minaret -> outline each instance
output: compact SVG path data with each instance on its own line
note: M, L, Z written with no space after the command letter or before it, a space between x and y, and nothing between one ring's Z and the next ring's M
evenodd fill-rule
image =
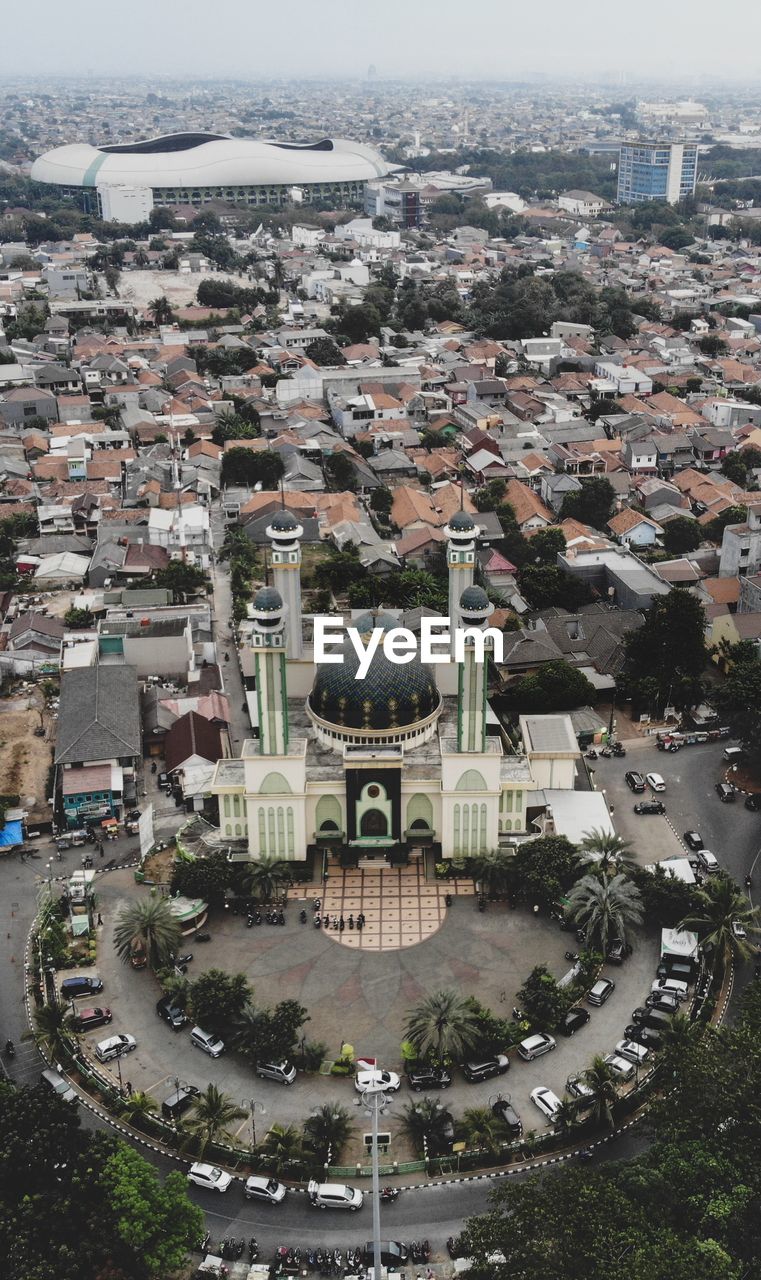
M303 637L301 603L301 583L300 576L302 559L300 541L304 530L292 513L284 507L275 514L265 531L272 544L271 559L274 577L274 584L284 603L287 623L287 657L293 659L301 659L303 651Z
M287 753L289 736L288 729L286 669L286 637L283 600L275 587L261 587L254 597L251 614L254 622L252 641L254 652L254 665L259 721L259 747L261 755L283 755Z
M458 752L484 752L486 740L486 721L488 666L486 659L481 663L475 662L475 641L469 637L465 643L465 660L458 667L458 727L457 734ZM487 630L487 620L494 609L483 588L471 584L461 595L459 606L462 627L480 631ZM491 648L488 638L484 647L487 655Z
M475 566L476 542L478 531L472 516L462 509L453 515L443 531L447 539L448 595L448 608L452 638L451 651L454 655L454 630L461 625L459 610L460 601L463 591L473 583Z

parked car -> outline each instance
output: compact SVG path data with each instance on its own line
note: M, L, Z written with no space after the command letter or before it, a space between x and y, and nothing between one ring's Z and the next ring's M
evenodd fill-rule
M287 1187L281 1182L274 1178L260 1175L252 1175L247 1178L244 1188L244 1194L246 1198L270 1204L280 1204L287 1194Z
M224 1052L225 1044L216 1034L204 1031L201 1027L195 1026L191 1031L190 1038L191 1042L194 1046L199 1048L213 1058L219 1057Z
M574 1006L566 1012L559 1028L561 1034L568 1037L572 1036L580 1029L587 1024L590 1019L590 1015L589 1011L579 1006Z
M355 1090L360 1093L368 1092L372 1093L381 1092L395 1092L399 1090L401 1083L401 1079L397 1073L374 1068L373 1069L358 1071L355 1077Z
M76 1025L78 1030L83 1031L87 1031L102 1026L110 1024L112 1020L111 1010L107 1008L95 1007L92 1007L79 1010L76 1016Z
M507 1055L499 1054L490 1059L470 1061L463 1064L463 1072L467 1080L472 1083L478 1082L507 1072L511 1063Z
M651 993L667 993L676 996L681 1000L686 999L688 994L688 986L686 982L680 980L667 978L659 978L654 981L651 987Z
M668 1013L674 1013L679 1011L680 1001L676 995L665 992L651 992L645 1002L647 1009Z
M616 1044L615 1049L616 1054L633 1062L640 1065L648 1059L649 1055L649 1050L642 1045L633 1041L627 1039L623 1039Z
M47 1068L40 1073L40 1081L65 1101L76 1101L78 1097L77 1093L63 1076L57 1071L52 1068Z
M623 1082L630 1080L635 1072L635 1065L630 1061L623 1058L616 1054L608 1054L604 1060L611 1069L616 1077Z
M497 1116L507 1129L511 1138L516 1139L522 1135L522 1123L518 1114L512 1106L510 1094L505 1096L499 1095L491 1105L492 1113Z
M566 1087L571 1096L583 1102L593 1102L595 1097L594 1091L583 1079L580 1075L574 1075L569 1077L566 1083Z
M344 1209L355 1212L362 1208L364 1200L363 1192L359 1189L336 1183L325 1183L319 1184L314 1180L310 1180L307 1188L310 1204L314 1207L322 1209Z
M587 996L588 1003L597 1007L603 1005L610 996L615 988L615 983L610 979L600 979L591 988Z
M188 1181L207 1189L223 1193L228 1190L233 1180L232 1175L211 1164L197 1162L191 1165L187 1175Z
M419 1091L427 1089L441 1089L448 1088L452 1082L451 1073L444 1068L430 1067L418 1067L407 1072L408 1086L415 1091Z
M158 1016L168 1023L171 1028L176 1031L181 1029L187 1023L188 1019L187 1015L184 1010L177 1005L173 996L169 995L165 995L156 1003L156 1011Z
M671 960L667 956L659 964L656 971L657 978L675 978L687 982L688 984L692 981L694 974L693 966L688 962L685 963Z
M134 1037L123 1033L119 1033L97 1044L95 1051L96 1056L100 1062L107 1062L120 1057L136 1049L137 1043Z
M550 1124L554 1123L555 1118L561 1105L561 1101L550 1089L543 1086L539 1086L532 1090L530 1096L531 1100L534 1104L542 1113Z
M704 847L702 837L695 831L687 831L683 833L683 839L688 848L695 853Z
M380 1259L382 1267L387 1268L392 1272L399 1272L400 1268L406 1264L409 1258L409 1247L402 1241L380 1240ZM363 1250L363 1259L366 1266L372 1266L374 1259L374 1241L367 1241Z
M660 1032L645 1025L633 1023L626 1027L624 1034L627 1040L641 1045L648 1049L656 1051L662 1047L662 1036Z
M720 865L714 854L710 850L703 848L697 852L696 857L699 865L706 874L713 874L719 871Z
M752 811L761 811L761 793L752 793L747 795L744 802L746 808Z
M188 1110L193 1106L195 1100L199 1095L199 1089L191 1085L182 1085L174 1090L167 1098L162 1101L161 1108L162 1117L170 1121L176 1121Z
M626 772L624 776L627 784L634 793L643 793L646 789L645 778L639 772L630 770Z
M617 965L621 965L626 957L631 954L631 946L624 943L622 939L614 938L609 944L606 956L607 962Z
M522 1041L518 1046L518 1054L524 1061L531 1061L555 1049L556 1045L555 1039L547 1033L536 1033Z
M719 798L723 803L734 802L736 795L736 791L733 785L722 782L718 782L715 787L716 792Z
M103 988L102 980L96 975L84 975L64 979L61 985L61 996L63 1000L70 1000L84 996L88 996L99 993Z
M664 815L666 812L666 806L662 801L652 800L650 801L639 802L633 806L635 814L644 815Z
M653 792L660 793L665 792L666 788L666 782L660 774L653 772L646 774L646 781Z
M258 1062L256 1066L256 1074L261 1078L269 1079L284 1085L291 1085L295 1082L297 1074L295 1066L287 1060L279 1062Z
M737 920L732 920L731 927L732 933L735 938L739 940L745 940L747 937L747 933L745 928L741 922Z

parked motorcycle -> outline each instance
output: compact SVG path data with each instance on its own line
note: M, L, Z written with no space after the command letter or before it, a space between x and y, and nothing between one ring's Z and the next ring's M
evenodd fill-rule
M252 1236L249 1241L248 1247L249 1255L249 1262L253 1264L257 1259L259 1255L259 1248L257 1240L255 1236Z
M400 1189L397 1187L386 1186L380 1190L380 1199L381 1203L391 1203L396 1201L399 1197Z
M579 954L571 951L565 951L565 959L570 962L577 963L579 959Z
M585 753L585 758L592 760L596 760L598 758L598 754L596 750L590 747Z

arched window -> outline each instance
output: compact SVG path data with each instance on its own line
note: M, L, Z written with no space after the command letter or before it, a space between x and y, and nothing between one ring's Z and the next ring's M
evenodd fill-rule
M429 797L422 793L417 793L410 797L407 806L407 829L433 829L433 806Z
M461 777L454 788L458 791L487 791L486 783L482 775L479 771L472 769L468 769Z
M381 837L388 835L388 825L386 815L381 811L377 809L369 809L362 815L360 827L360 836Z
M267 774L263 780L259 788L259 794L292 794L292 788L281 773L274 771Z

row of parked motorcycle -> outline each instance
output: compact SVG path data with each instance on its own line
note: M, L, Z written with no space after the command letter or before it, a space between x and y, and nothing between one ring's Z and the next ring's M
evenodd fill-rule
M612 741L598 750L591 746L585 753L585 758L594 760L600 757L604 758L621 757L626 757L626 750L623 744L619 741Z
M343 1250L319 1247L302 1249L282 1245L276 1248L272 1265L275 1275L289 1272L298 1273L305 1268L324 1277L331 1276L340 1276L347 1272L365 1272L366 1249L360 1246ZM235 1261L241 1258L246 1248L246 1241L242 1238L228 1237L220 1242L218 1252L224 1261ZM429 1241L425 1240L400 1247L406 1258L415 1263L428 1263L431 1251ZM259 1247L256 1237L252 1236L248 1242L249 1263L253 1264L259 1257ZM204 1257L213 1251L210 1233L207 1232L200 1244L200 1251Z

